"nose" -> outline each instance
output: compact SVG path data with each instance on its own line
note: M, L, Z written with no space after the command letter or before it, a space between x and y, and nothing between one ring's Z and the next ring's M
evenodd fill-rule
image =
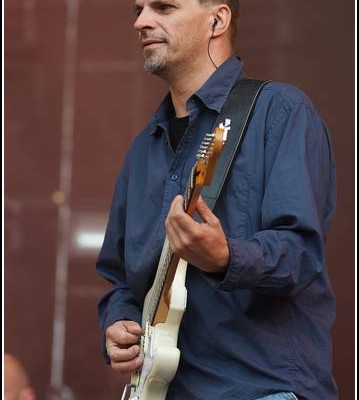
M150 29L154 27L154 22L153 17L151 11L144 7L139 14L134 24L134 28L140 32L141 31L145 29Z

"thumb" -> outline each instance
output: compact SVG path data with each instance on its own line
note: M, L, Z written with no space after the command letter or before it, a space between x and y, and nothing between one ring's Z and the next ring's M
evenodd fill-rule
M140 334L142 333L142 329L140 325L137 322L133 321L124 320L120 322L122 322L122 325L127 332L134 334Z
M217 217L213 214L211 210L207 205L202 196L199 196L196 209L197 209L197 211L204 221L210 225L212 225L218 220Z

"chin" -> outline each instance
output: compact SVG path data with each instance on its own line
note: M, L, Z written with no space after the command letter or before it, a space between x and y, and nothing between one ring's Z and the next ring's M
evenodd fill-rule
M167 61L162 58L154 55L146 58L145 57L144 66L144 71L152 73L158 75L162 73L166 70L167 66Z

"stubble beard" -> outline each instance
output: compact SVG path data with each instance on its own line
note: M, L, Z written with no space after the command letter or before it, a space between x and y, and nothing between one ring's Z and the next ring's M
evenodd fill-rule
M146 56L145 55L144 64L144 68L145 72L147 72L158 75L162 74L166 69L167 67L167 61L165 57L153 53Z

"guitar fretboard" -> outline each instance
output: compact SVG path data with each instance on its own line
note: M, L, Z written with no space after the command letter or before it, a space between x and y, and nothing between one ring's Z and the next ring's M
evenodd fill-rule
M145 316L145 321L152 325L158 306L164 286L166 279L167 274L169 267L174 255L171 249L167 236L166 237L162 249L161 255L152 289L150 301L150 305L147 312L147 316ZM186 189L184 193L184 208L187 212L189 202L194 188L194 176L196 168L194 166L191 171L189 180L187 184Z
M164 288L169 269L174 256L169 244L168 238L166 236L161 255L153 285L151 289L151 295L147 312L147 315L144 315L143 321L147 322L151 325L153 325ZM183 195L184 199L184 210L189 213L192 214L194 210L194 204L191 204L192 195L193 195L196 183L197 176L201 173L197 167L200 161L206 163L211 156L213 151L213 142L215 138L215 134L213 131L212 133L205 135L197 154L197 162L192 169L190 175L185 191ZM201 185L196 184L200 191Z

